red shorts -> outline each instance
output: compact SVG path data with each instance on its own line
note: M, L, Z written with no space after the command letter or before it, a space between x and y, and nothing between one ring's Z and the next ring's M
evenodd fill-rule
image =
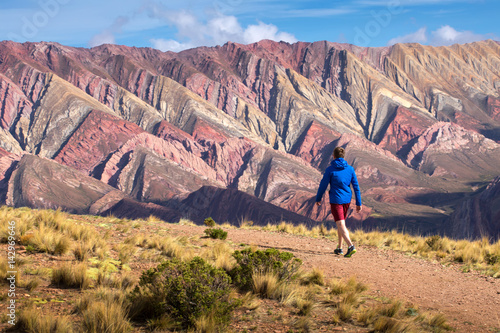
M335 204L331 203L331 211L335 221L345 220L347 218L347 214L349 209L350 203L342 204Z

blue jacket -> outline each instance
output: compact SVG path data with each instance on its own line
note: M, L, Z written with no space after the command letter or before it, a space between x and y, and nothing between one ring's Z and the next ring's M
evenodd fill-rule
M325 171L318 190L316 198L316 202L320 201L329 184L330 184L330 188L329 193L330 203L339 204L351 203L352 193L350 186L352 184L355 193L356 203L357 206L362 206L360 190L356 175L353 167L348 164L343 158L337 158L332 161L330 166Z

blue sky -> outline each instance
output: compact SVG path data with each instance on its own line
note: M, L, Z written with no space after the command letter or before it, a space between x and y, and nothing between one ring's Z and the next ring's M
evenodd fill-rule
M385 46L400 42L416 42L429 45L449 45L455 43L466 43L489 38L499 40L500 26L497 22L497 16L500 12L500 0L353 0L349 1L281 0L134 0L2 0L0 4L0 40L29 41L53 41L72 46L89 47L110 43L141 47L152 47L164 50L179 51L190 47L221 45L228 41L247 44L263 39L283 40L288 42L303 41L311 42L321 40L350 43L362 46Z

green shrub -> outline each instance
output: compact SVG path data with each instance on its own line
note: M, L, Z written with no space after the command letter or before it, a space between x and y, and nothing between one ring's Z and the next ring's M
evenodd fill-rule
M204 222L205 225L212 228L216 226L216 222L214 221L212 217L209 217L205 219Z
M166 314L182 327L195 327L197 320L203 316L213 315L218 325L223 326L229 323L232 311L237 304L230 299L231 279L222 269L218 269L212 266L198 256L188 262L183 262L177 259L165 261L156 267L143 272L138 285L131 294L130 298L132 307L130 312L132 319L158 319Z
M207 236L213 239L218 239L225 240L227 237L227 232L220 228L209 228L204 231Z
M485 258L485 262L490 265L496 265L494 264L500 263L500 255L490 254L492 253L486 253Z
M278 281L283 281L287 282L294 278L300 267L302 261L289 252L281 252L274 248L263 251L259 250L254 252L250 248L240 251L235 251L232 256L237 260L237 264L229 273L233 280L234 284L244 290L252 290L252 277L254 273L266 274L267 273L273 273L278 277Z
M434 235L426 238L425 241L431 250L436 251L440 251L449 252L449 241L446 237L444 238L443 238L438 235Z

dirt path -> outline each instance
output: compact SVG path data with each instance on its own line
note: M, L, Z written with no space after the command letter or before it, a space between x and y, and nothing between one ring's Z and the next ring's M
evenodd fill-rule
M485 277L475 273L462 273L458 267L446 267L441 264L407 256L393 251L358 245L358 252L350 259L331 254L337 244L327 239L316 239L286 234L240 229L230 229L228 239L235 243L254 244L263 248L272 247L293 253L304 261L304 266L309 268L316 267L322 269L327 277L347 278L354 275L362 282L368 284L372 293L413 302L421 308L441 312L446 316L450 325L458 332L500 332L500 279ZM191 234L195 232L201 234L205 228L174 225L172 229Z

